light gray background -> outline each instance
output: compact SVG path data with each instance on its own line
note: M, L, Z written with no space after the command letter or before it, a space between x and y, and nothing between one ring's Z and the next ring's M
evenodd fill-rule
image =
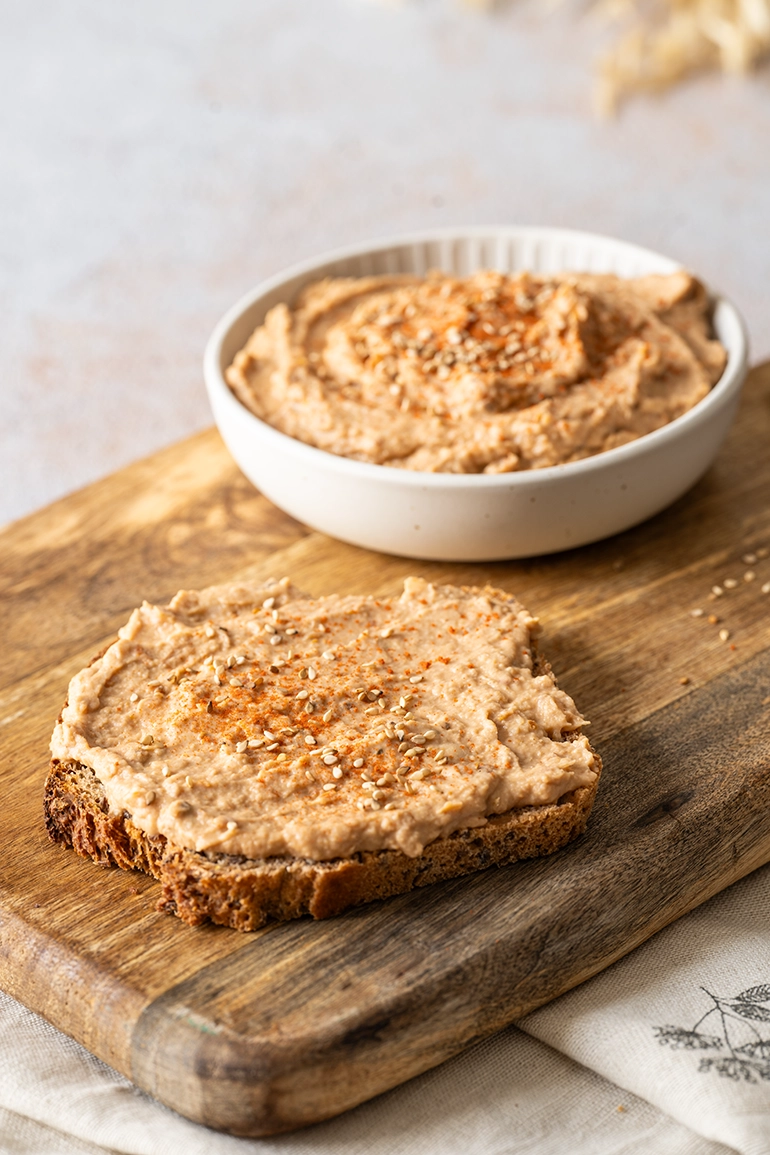
M199 367L206 336L224 309L262 277L328 248L429 226L471 223L546 223L614 234L675 256L733 298L749 322L755 361L770 356L770 70L750 81L704 77L659 99L634 101L615 122L599 122L591 116L590 65L607 32L568 0L561 8L517 0L492 15L467 10L456 0L414 0L400 6L361 0L133 0L129 6L93 0L5 0L0 11L0 157L0 340L2 371L0 524L211 423Z

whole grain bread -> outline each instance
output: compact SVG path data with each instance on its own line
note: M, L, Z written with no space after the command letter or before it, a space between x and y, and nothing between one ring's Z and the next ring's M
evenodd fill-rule
M351 907L480 870L555 852L583 833L594 800L602 764L597 754L592 751L595 776L590 784L578 786L547 805L523 805L429 841L416 857L395 849L364 850L324 861L293 855L256 858L215 849L196 850L175 844L162 833L148 834L129 810L112 807L101 780L90 767L70 756L53 757L44 792L45 821L50 838L101 865L140 870L158 879L162 886L158 909L174 913L192 926L209 921L244 931L255 930L271 919L285 920L307 915L324 919ZM552 679L551 668L531 640L532 674ZM585 742L577 729L566 728L560 740Z
M101 865L141 870L160 880L162 890L157 909L174 913L192 926L210 921L244 931L255 930L271 919L286 920L309 914L318 919L336 915L347 908L476 871L558 851L584 831L596 792L596 785L578 788L549 805L524 807L490 819L484 827L457 831L428 845L417 859L395 850L367 851L329 862L276 858L254 860L209 851L199 852L172 846L163 835L149 837L133 823L129 813L111 814L101 782L91 770L78 763L53 761L45 788L45 821L50 837Z

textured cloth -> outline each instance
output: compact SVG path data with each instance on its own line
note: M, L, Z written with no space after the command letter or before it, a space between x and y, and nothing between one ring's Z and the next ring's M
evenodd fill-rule
M523 1020L523 1029L580 1063L634 1093L707 1138L732 1146L744 1155L770 1154L770 866L765 866L666 929L604 973Z
M632 1152L666 1155L770 1155L770 867L765 867L672 925L602 974L450 1062L335 1120L276 1139L242 1140L208 1131L156 1103L72 1041L7 996L0 996L0 1150L23 1155L118 1152L134 1155L230 1155L235 1152L274 1155L500 1155L508 1153L591 1155Z
M18 1155L101 1155L106 1151L145 1155L414 1155L498 1155L521 1152L536 1155L617 1155L621 1152L662 1155L729 1155L729 1148L706 1141L644 1101L626 1093L513 1027L436 1069L332 1121L275 1139L245 1140L218 1134L192 1123L157 1104L78 1045L6 996L0 996L0 1150Z

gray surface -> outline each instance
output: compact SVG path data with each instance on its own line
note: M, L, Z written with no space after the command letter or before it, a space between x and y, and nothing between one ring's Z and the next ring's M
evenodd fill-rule
M766 67L752 82L704 78L658 100L636 101L613 123L596 122L590 110L590 62L605 33L570 5L552 11L525 0L488 17L448 0L425 0L399 6L352 0L136 0L130 7L87 0L10 0L3 6L0 60L2 184L0 188L0 345L3 357L0 522L9 520L211 423L199 369L203 345L218 315L260 278L330 247L435 225L474 223L542 223L590 229L645 244L678 258L733 298L749 322L755 361L770 357L770 73Z

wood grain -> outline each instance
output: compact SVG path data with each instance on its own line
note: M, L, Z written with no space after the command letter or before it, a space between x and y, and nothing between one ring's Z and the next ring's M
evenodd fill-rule
M770 547L770 365L752 372L735 429L715 466L685 499L645 525L601 544L553 557L487 565L434 565L369 554L310 532L275 509L242 479L213 430L157 455L0 532L0 759L5 804L0 817L0 984L159 1098L194 1119L240 1134L268 1134L335 1114L425 1069L603 968L688 909L769 859L770 596L760 590L770 579L770 557L746 564L741 557ZM408 573L438 580L492 582L516 593L544 622L543 646L562 683L592 720L591 736L607 766L587 837L553 858L496 870L367 907L326 923L297 922L246 936L219 928L192 929L153 910L157 884L142 876L100 869L47 842L39 812L49 736L70 676L106 642L140 599L163 600L181 587L285 572L310 592L394 592ZM728 576L739 584L717 599L709 591Z

